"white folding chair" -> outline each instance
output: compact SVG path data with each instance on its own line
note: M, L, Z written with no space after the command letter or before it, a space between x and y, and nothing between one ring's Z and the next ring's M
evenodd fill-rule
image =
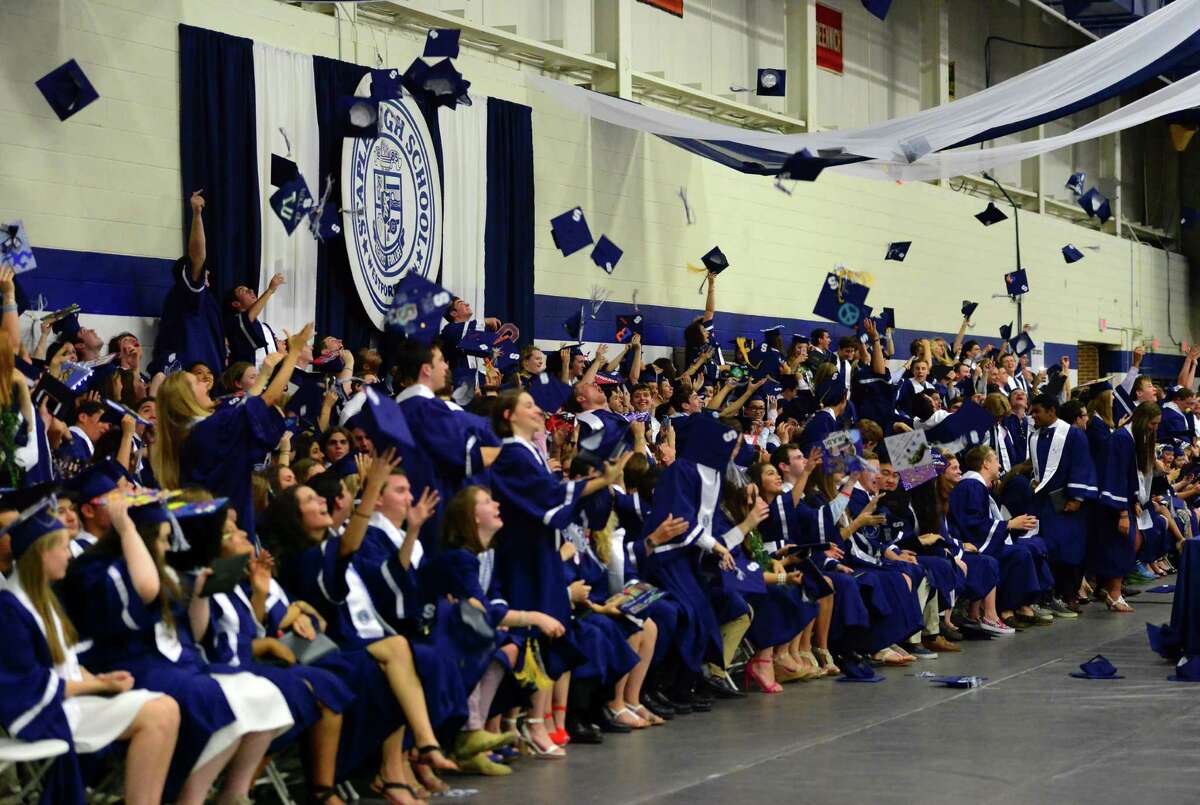
M42 779L56 758L69 752L69 745L65 740L51 739L35 741L25 741L5 736L0 736L0 775L12 768L16 773L16 791L3 793L6 799L12 793L18 803L33 803L38 800L42 787Z

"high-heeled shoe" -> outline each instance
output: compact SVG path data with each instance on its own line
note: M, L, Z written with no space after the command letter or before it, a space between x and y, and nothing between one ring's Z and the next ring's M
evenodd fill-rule
M754 666L762 664L770 666L772 662L765 658L753 658L746 664L744 675L744 688L749 688L752 682L762 693L775 694L782 692L783 688L778 682L768 682L762 677L754 671Z
M553 730L547 729L548 735L554 743L560 746L566 746L571 740L569 733L565 728L557 726L553 713L561 712L565 715L568 709L564 706L558 705L553 705L551 714L547 714L545 721L548 726L555 726Z
M526 717L520 720L518 731L521 737L522 746L528 751L531 756L540 759L565 759L566 753L562 747L551 741L551 746L547 748L539 744L533 737L530 727L540 722L544 724L544 718Z
M823 670L824 676L837 676L841 674L841 669L836 664L831 654L827 648L816 647L813 651L819 665Z
M801 667L805 674L804 681L826 677L827 673L822 667L811 650L802 650L796 654L802 662Z

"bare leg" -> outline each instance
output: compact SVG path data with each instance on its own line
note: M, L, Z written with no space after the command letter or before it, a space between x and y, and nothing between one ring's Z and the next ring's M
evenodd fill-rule
M312 774L311 785L315 788L330 788L335 785L336 763L342 725L342 716L330 710L323 705L319 705L321 715L317 723L310 728L308 737L312 766ZM341 798L334 797L327 801L333 805L341 805Z
M438 742L431 724L420 679L416 672L410 646L405 638L394 636L370 644L367 648L373 658L382 666L394 695L401 705L408 726L413 730L415 743L419 747L438 746ZM440 750L424 755L435 768L454 770L458 767L443 755Z
M214 781L239 748L242 739L238 739L204 764L191 772L185 783L177 800L177 805L203 805L207 799L210 790Z
M265 755L274 736L273 732L261 731L244 734L237 750L228 765L226 775L217 801L222 805L228 803L232 805L247 796L256 776L260 762Z
M129 741L124 778L125 801L131 805L152 805L160 801L177 738L180 720L180 711L174 698L163 696L152 700L143 705L132 723L120 739Z
M638 648L639 656L639 664L630 672L625 689L623 701L618 703L623 707L625 702L637 705L640 701L641 689L653 656L658 636L657 627L653 620L647 618L643 624L642 641Z
M550 717L545 726L549 732L565 729L565 722L570 682L570 673L566 672L554 683L552 698L550 707L540 714Z
M545 723L541 715L549 710L552 697L553 688L548 688L543 690L539 690L532 694L531 699L530 716L526 723L530 738L542 749L549 749L555 746L554 742L549 738Z
M828 650L828 638L831 627L834 604L834 595L827 595L818 600L819 611L816 623L814 640L816 647Z

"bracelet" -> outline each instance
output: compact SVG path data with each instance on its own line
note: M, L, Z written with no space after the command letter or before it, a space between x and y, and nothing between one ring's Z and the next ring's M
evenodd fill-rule
M782 585L786 583L787 578L786 573L780 572L776 574L776 582L778 585Z
M19 307L14 303L10 303L6 302L0 307L0 311L5 313L12 312L17 312Z

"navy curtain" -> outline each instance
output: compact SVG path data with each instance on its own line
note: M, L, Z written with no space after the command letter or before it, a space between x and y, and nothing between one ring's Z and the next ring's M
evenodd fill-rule
M183 217L183 248L180 254L186 255L191 216L188 199L193 190L202 189L207 203L204 214L210 281L219 295L241 283L258 288L260 256L260 211L258 193L253 47L251 40L180 24L180 140Z
M487 167L487 217L485 235L485 314L518 325L523 336L522 341L532 342L534 330L534 187L531 108L494 98L488 98Z
M353 278L343 237L334 237L318 244L316 318L316 328L319 335L329 334L341 338L348 348L354 350L366 345L377 331L363 308ZM320 177L333 177L333 187L329 202L340 205L342 190L340 184L343 140L339 126L337 103L339 97L353 94L369 68L338 60L315 56L313 62L317 117L319 128Z

